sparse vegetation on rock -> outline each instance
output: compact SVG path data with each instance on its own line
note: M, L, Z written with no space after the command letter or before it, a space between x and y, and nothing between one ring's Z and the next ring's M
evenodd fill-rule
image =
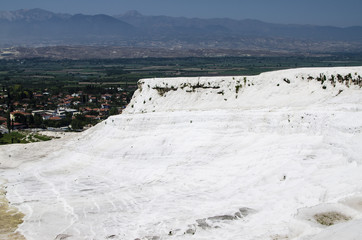
M341 213L333 211L330 212L320 213L314 215L314 219L319 223L322 225L329 226L333 225L340 222L345 222L351 220L351 217L345 215Z

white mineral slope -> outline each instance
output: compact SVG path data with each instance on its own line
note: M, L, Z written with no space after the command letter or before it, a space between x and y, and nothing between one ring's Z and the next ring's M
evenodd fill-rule
M304 108L311 105L320 104L334 104L334 98L340 91L356 89L356 86L351 87L346 86L346 82L340 83L337 79L338 74L344 77L350 74L351 79L361 79L361 67L354 67L350 68L327 68L323 69L317 68L301 69L303 68L263 73L257 76L219 77L179 78L173 78L145 79L139 81L139 91L136 92L133 100L126 112L131 113L138 113L164 111L191 110L237 109L241 110L248 109L257 109L261 108L278 109L285 107L300 107ZM316 78L321 78L321 74L327 79L319 82ZM339 98L335 100L340 103L344 101ZM348 98L348 94L343 94L343 96Z
M340 68L296 69L266 73L256 76L238 77L226 77L155 79L140 80L139 88L124 114L115 116L80 134L46 142L23 145L1 146L0 151L0 176L7 187L7 199L27 216L18 230L29 240L68 239L251 239L294 239L303 240L338 239L351 240L362 235L361 221L362 217L362 93L358 81L362 73L362 67ZM328 227L317 223L314 215L331 213L349 221ZM350 80L340 83L327 80L338 74ZM326 77L327 81L316 81L321 75Z

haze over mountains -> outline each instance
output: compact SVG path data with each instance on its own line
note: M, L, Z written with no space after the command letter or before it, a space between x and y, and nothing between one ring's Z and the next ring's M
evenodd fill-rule
M276 51L309 52L353 52L362 50L362 27L358 26L344 28L328 26L296 25L274 24L249 19L243 20L235 20L226 18L220 19L206 19L159 16L144 16L136 11L132 11L125 14L114 16L103 15L63 14L54 13L40 9L33 9L29 10L20 10L9 12L0 12L0 46L4 47L17 46L28 46L32 47L62 45L87 45L148 47L183 49L206 49L211 48L261 50Z

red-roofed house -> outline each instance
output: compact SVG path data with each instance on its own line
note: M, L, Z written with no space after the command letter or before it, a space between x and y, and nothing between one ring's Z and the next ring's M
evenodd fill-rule
M86 118L95 119L93 120L98 120L101 118L99 116L89 115L85 115Z
M58 121L62 119L61 117L55 116L54 117L50 117L49 120L51 120Z
M16 112L11 112L10 115L10 119L13 121L15 121L15 116L16 114L20 114L26 116L30 116L31 114L32 113L27 113L19 111L14 111Z

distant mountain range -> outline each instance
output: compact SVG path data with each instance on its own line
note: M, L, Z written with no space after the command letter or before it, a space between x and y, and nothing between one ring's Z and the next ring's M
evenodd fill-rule
M75 44L90 44L88 43L102 44L102 41L107 42L111 40L126 39L130 39L136 33L136 28L111 16L103 15L94 15L94 16L78 14L74 15L58 14L39 9L34 9L30 10L20 10L12 12L0 12L0 44L20 45Z
M207 49L211 48L226 49L238 49L299 52L347 52L362 51L362 27L358 26L345 28L326 26L273 24L251 19L241 20L236 20L225 18L206 19L162 16L145 16L135 11L130 11L123 15L111 16L105 15L59 14L39 9L21 10L7 12L0 12L0 46L51 46L58 45L127 46L131 47L181 49Z

